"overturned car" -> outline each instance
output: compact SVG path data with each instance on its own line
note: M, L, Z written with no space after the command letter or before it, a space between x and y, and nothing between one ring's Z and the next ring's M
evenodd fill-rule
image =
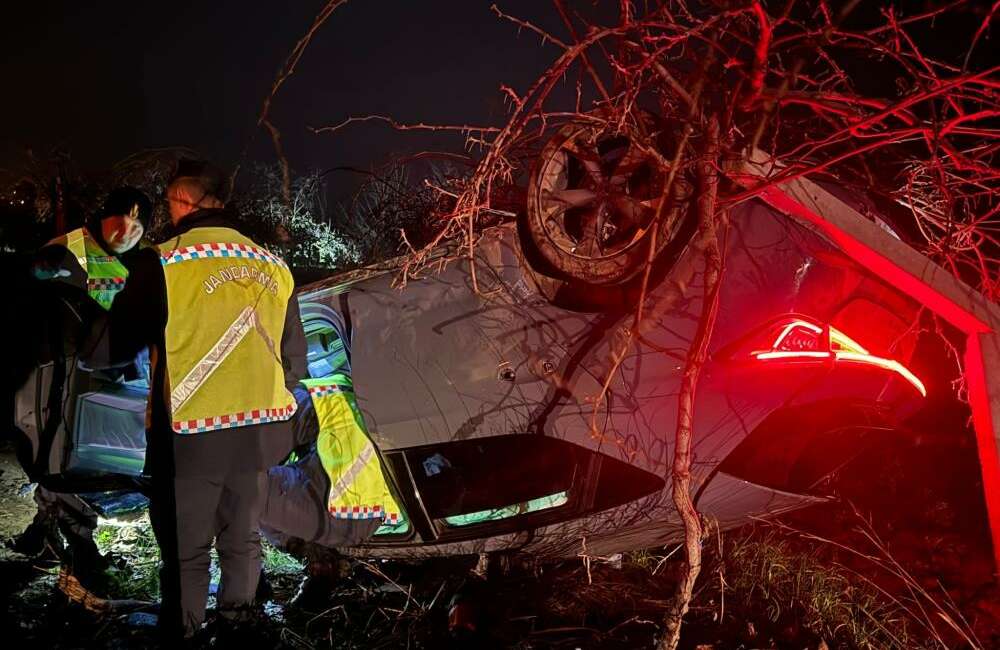
M618 342L632 324L641 284L634 262L654 207L654 188L635 164L624 181L614 178L622 160L609 150L609 188L595 191L592 171L557 147L536 174L527 216L484 232L472 260L459 259L398 289L398 264L391 263L327 278L297 290L313 379L346 374L352 380L359 412L402 511L349 553L380 557L413 557L505 551L555 557L576 555L585 539L587 552L598 555L668 543L683 535L668 491L682 370L701 312L701 261L690 244L695 224L679 212L650 272L643 325L604 391ZM928 391L919 362L918 302L855 263L816 228L761 201L748 201L730 210L717 327L696 396L693 480L697 509L725 528L813 503L826 495L826 480L851 459L906 431L919 417ZM146 383L141 371L129 380L86 369L74 360L43 363L17 397L17 422L30 444L38 472L53 489L78 492L142 488ZM69 400L52 399L67 384ZM588 173L588 187L574 186Z

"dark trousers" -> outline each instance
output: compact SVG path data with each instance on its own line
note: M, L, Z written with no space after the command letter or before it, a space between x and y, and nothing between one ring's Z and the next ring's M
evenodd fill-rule
M93 545L93 533L98 523L98 514L77 495L69 493L53 492L38 484L34 493L34 500L38 508L33 524L43 526L56 524L72 549L76 544Z
M292 538L333 548L356 545L369 540L382 522L376 519L356 520L334 518L328 511L327 500L330 488L330 482L318 456L314 450L303 459L290 465L272 467L267 474L267 493L260 526L268 540L277 546L285 547Z
M210 561L209 553L214 539L222 576L217 596L218 610L223 617L236 619L250 615L261 567L261 553L258 524L264 505L266 475L265 471L246 471L211 477L177 477L155 480L150 501L150 517L161 552L161 628L168 637L189 636L198 630L204 620L210 581L209 569Z

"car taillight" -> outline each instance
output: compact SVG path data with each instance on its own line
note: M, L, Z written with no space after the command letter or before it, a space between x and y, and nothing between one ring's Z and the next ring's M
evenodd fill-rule
M922 396L926 396L926 390L922 382L908 369L897 361L874 355L844 333L832 327L821 327L805 320L797 319L783 324L777 329L777 333L769 350L751 352L751 356L762 361L786 360L791 361L816 361L827 360L838 362L865 364L882 368L896 373L909 382Z

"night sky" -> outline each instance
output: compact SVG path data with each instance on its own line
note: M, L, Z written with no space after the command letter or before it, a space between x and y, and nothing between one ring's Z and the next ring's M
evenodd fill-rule
M83 171L100 172L128 155L146 148L185 145L228 167L238 160L277 71L325 1L249 2L240 0L55 2L0 2L0 76L5 88L0 105L0 168L15 168L24 161L27 146L43 157L56 146L66 149ZM556 48L492 14L490 0L351 0L335 11L310 45L294 77L281 89L270 116L280 130L290 163L298 171L344 166L368 168L396 154L431 149L461 151L462 138L456 135L399 133L382 124L355 125L335 135L313 135L306 127L336 123L351 115L385 113L403 121L500 125L507 110L499 85L524 90L556 55ZM930 54L958 62L987 5L970 4L961 14L961 29L943 20L911 29ZM565 30L551 3L545 0L500 0L501 9L565 37ZM569 0L570 8L592 14L599 3L605 23L616 19L617 1ZM275 161L269 138L261 131L249 155L251 160ZM333 196L345 196L353 179L342 173L329 177ZM976 63L996 62L993 44L988 38L976 51ZM882 3L872 0L853 13L868 20L878 19ZM875 83L891 90L891 79ZM565 90L572 93L573 77Z
M324 2L317 0L274 2L214 0L207 2L5 2L0 10L3 52L0 75L7 89L0 110L0 166L9 168L23 161L26 146L43 155L55 146L65 147L84 170L99 171L139 149L187 145L227 166L237 161L278 69ZM285 84L272 108L272 120L281 131L291 165L299 171L345 165L368 168L394 154L431 148L461 150L461 139L454 136L400 133L382 125L356 125L334 136L313 135L306 127L335 123L351 115L387 113L403 121L499 124L506 113L500 83L523 90L544 68L556 50L493 14L488 1L353 0L335 11L310 45L294 77ZM551 3L534 0L506 0L501 9L565 34ZM262 131L249 155L254 160L275 160L269 137Z

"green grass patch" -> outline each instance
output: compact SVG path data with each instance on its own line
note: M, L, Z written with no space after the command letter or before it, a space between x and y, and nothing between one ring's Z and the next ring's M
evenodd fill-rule
M108 571L108 597L125 599L156 600L159 596L159 550L146 512L134 519L126 521L100 519L94 538L99 549L110 562L111 567Z
M262 539L262 561L264 570L269 576L286 575L300 575L305 569L304 564L292 555L288 554L273 546L266 541Z
M145 513L133 520L123 521L101 519L93 537L99 549L112 565L108 572L108 598L131 598L145 600L156 600L159 596L159 551L147 514ZM271 576L292 575L301 575L304 570L303 562L262 540L262 560L265 571ZM210 573L213 581L218 582L219 574L217 551L213 548L210 555L211 559Z

